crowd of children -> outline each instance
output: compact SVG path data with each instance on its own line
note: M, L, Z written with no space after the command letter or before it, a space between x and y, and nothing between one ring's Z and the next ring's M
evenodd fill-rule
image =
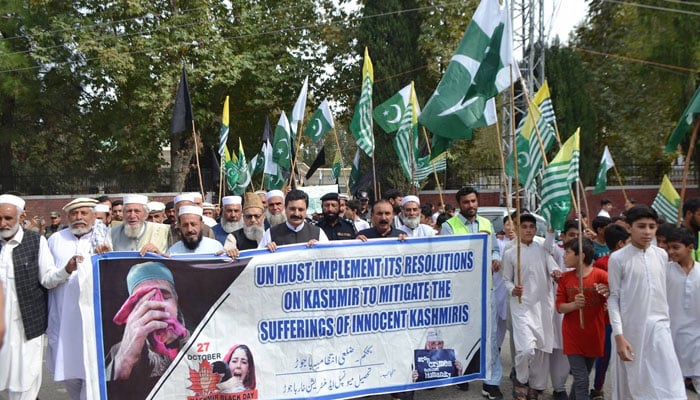
M613 399L687 399L684 378L700 389L700 272L696 266L697 232L667 224L659 225L657 212L645 205L636 205L625 211L624 218L595 217L591 230L585 229L585 223L574 220L568 220L560 236L561 244L556 244L551 229L544 242L535 237L536 221L532 214L520 214L519 245L510 245L503 251L501 272L508 297L514 357L513 398L519 400L535 400L546 387L549 374L556 399L597 400L604 399L603 387L609 363ZM573 376L573 383L568 394L562 386L569 374ZM590 378L594 366L596 374Z

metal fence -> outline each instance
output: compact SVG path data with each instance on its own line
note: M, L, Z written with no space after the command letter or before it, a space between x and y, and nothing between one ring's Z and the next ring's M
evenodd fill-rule
M27 195L53 195L87 193L127 193L170 192L170 176L168 170L147 176L136 173L128 174L96 175L87 173L81 176L67 175L12 175L0 173L0 193L14 191ZM659 185L664 174L668 174L673 184L680 187L682 176L683 166L670 167L659 165L630 164L617 166L625 186ZM445 185L444 189L458 189L464 185L474 185L481 189L499 190L502 186L502 176L500 168L476 168L466 171L465 179L445 178L445 173L440 173L441 183ZM215 177L215 171L203 167L202 174L204 189L218 191L218 181ZM199 191L199 182L197 174L193 172L186 177L184 191ZM696 167L691 165L688 184L693 185L698 183ZM619 182L611 170L608 174L608 186L617 186ZM590 186L596 182L587 182ZM425 189L432 188L430 184Z

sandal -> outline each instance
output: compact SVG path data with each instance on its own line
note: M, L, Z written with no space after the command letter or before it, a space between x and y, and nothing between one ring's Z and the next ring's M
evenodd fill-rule
M527 400L538 400L539 396L539 391L535 389L531 388L528 388L526 399Z
M515 379L513 383L513 399L516 400L526 400L528 399L527 395L528 395L529 388L526 384L522 384Z

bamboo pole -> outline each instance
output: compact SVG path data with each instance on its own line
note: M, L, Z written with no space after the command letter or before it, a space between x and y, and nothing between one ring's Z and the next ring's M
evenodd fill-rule
M583 261L584 257L583 248L583 235L581 230L582 226L582 220L579 206L578 219L578 231L579 229L578 240L578 266L579 289L579 293L583 294ZM584 330L584 316L583 309L579 309L579 316L580 328ZM576 188L576 200L580 202L580 187L577 183Z
M202 194L202 198L205 199L205 194L203 186L203 181L201 171L199 156L199 151L194 119L192 121L192 131L195 150L196 165L198 174L200 189L200 193Z
M521 287L522 285L521 256L521 246L520 223L520 195L518 175L517 150L512 151L514 160L514 167L515 197L516 219L514 224L514 228L516 233L516 263L517 285ZM514 85L512 81L512 64L510 68L511 83L510 87L511 95L511 139L514 146L516 142L516 136L514 126L514 113L515 109L514 98ZM522 304L522 296L518 295L518 303Z
M292 187L292 183L296 178L296 164L298 157L300 149L301 140L303 124L303 119L300 121L297 129L296 150L292 159L290 178L288 182L288 186ZM290 126L291 128L291 123Z
M687 155L685 161L684 170L682 180L681 191L680 195L679 208L678 216L676 224L677 227L680 227L683 216L682 213L682 206L684 202L690 165L691 159L695 146L696 140L697 142L698 131L700 127L700 119L696 119L694 123L693 133L692 133L690 141Z

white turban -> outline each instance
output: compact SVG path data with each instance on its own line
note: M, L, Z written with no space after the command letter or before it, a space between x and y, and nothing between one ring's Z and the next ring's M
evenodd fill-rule
M402 207L406 205L409 202L416 202L420 207L420 200L417 196L413 195L409 195L402 198L401 205Z
M20 211L24 211L25 202L24 200L17 196L8 194L3 194L5 195L0 195L0 204L8 204L16 206Z

